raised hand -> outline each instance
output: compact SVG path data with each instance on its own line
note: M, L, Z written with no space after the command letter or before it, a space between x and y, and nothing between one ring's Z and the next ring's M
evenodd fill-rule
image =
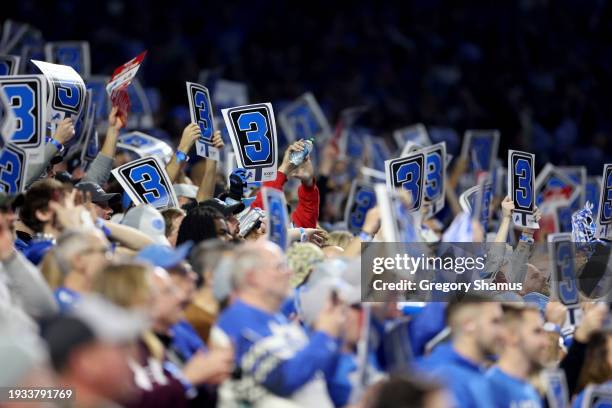
M127 115L122 115L119 111L117 107L112 107L111 111L109 114L108 119L109 127L116 131L118 131L122 128L126 126L127 122Z
M509 196L506 196L502 202L501 204L502 210L502 214L504 218L511 218L512 214L512 210L514 210L515 206L512 200Z
M218 149L223 149L225 145L224 144L221 134L221 131L218 130L214 132L212 142L213 146Z
M73 119L69 118L66 118L59 122L53 138L60 143L63 144L70 140L75 134L75 129Z
M314 182L314 171L313 167L312 162L308 156L299 166L295 167L293 171L290 172L290 177L296 178L302 181L302 183L311 186Z
M201 130L199 126L195 123L189 123L184 129L182 133L178 148L178 150L183 152L187 154L192 147L201 135Z
M303 139L293 143L289 146L285 152L282 162L278 169L280 171L287 175L297 167L289 161L290 154L294 152L304 150L305 146Z

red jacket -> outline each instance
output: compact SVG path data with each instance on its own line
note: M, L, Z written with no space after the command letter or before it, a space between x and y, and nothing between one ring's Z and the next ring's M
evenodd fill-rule
M291 219L295 227L312 228L316 228L319 212L320 197L318 188L313 178L313 182L311 186L300 185L298 189L298 203L297 208L291 213ZM282 191L284 186L287 181L287 177L282 171L277 171L277 178L273 181L264 182L263 186L273 188ZM260 190L250 207L258 207L263 209L263 198Z

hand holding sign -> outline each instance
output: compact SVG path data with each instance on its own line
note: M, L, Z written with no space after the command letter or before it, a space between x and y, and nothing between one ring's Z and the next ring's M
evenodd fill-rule
M73 119L69 118L66 118L59 122L55 133L53 137L55 140L62 144L64 144L70 140L75 134L75 128Z
M133 59L122 65L115 70L109 82L106 87L107 93L109 94L113 107L118 107L118 115L124 124L127 123L127 119L130 108L130 100L127 89L133 79L137 73L143 60L146 55L147 51L144 51Z
M108 122L109 126L113 128L114 130L118 131L124 127L125 127L126 123L126 118L122 117L120 114L119 109L117 106L113 106L110 113L108 117Z
M178 148L177 150L188 154L192 147L195 143L202 135L201 130L198 124L194 123L189 123L184 129L182 133Z

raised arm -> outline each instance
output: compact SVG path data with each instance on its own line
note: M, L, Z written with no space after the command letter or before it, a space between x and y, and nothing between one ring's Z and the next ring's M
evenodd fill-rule
M59 122L55 134L51 137L52 141L46 143L43 154L43 160L38 163L32 163L28 162L28 167L27 172L28 178L26 181L26 187L28 187L34 182L40 178L45 171L51 160L55 156L65 143L69 141L75 134L74 121L70 118L66 118Z
M169 178L174 183L182 167L186 161L177 159L177 155L181 154L181 153L187 157L191 149L197 140L201 135L200 127L195 123L189 123L184 129L175 155L171 159L166 168Z
M282 190L287 180L287 178L296 167L289 160L290 154L295 151L301 151L304 147L303 141L297 141L290 145L285 152L283 159L278 169L276 179L273 181L264 182L262 186ZM254 207L263 208L263 198L260 190L251 206Z
M316 228L319 214L320 202L319 190L315 182L314 171L311 160L307 157L305 161L293 171L292 177L301 180L301 184L298 190L298 199L297 208L293 212L291 217L293 222L296 227L312 228Z
M207 199L213 198L216 178L217 166L217 161L209 159L205 159L205 172L196 196L196 200L199 202L203 201ZM221 136L221 132L218 130L214 132L213 139L214 148L221 149L225 146Z
M108 127L105 139L102 147L99 154L104 155L111 158L114 158L116 151L116 146L119 134L120 129L124 127L126 123L124 118L119 115L117 107L113 107L109 115L108 120Z
M455 191L460 178L464 173L467 166L467 162L466 158L458 157L455 165L450 176L447 180L447 184L445 190L446 194L446 198L452 211L454 216L459 215L462 211L458 198Z
M506 243L511 222L512 211L514 208L514 204L512 200L509 196L506 196L501 204L502 210L502 219L497 233L494 242L499 243Z
M126 122L126 118L118 113L117 108L113 106L108 118L108 127L105 139L102 148L90 165L87 172L83 178L83 181L92 182L101 186L108 182L113 165L117 142L120 129L124 127Z

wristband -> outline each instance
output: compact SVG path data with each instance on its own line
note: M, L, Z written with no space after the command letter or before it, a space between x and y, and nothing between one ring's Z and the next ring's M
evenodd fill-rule
M364 231L361 231L358 237L359 237L360 240L365 242L369 242L373 240L373 235L370 234Z
M185 163L189 161L189 157L186 153L177 150L176 155L175 153L177 163L185 162Z
M185 390L185 394L188 399L194 399L198 394L197 389L185 377L177 366L173 363L169 361L163 362L163 368L167 370L175 379L179 381Z
M561 328L560 326L550 322L546 322L543 326L544 331L560 334L561 334Z
M97 227L104 233L107 238L110 238L111 234L111 232L109 228L105 225L103 219L101 218L97 218L95 223L96 227Z
M307 236L305 232L304 228L301 227L299 228L300 232L300 242L306 242L307 240Z
M61 143L50 137L46 137L46 142L51 144L55 146L58 152L63 152L64 148L64 147Z

